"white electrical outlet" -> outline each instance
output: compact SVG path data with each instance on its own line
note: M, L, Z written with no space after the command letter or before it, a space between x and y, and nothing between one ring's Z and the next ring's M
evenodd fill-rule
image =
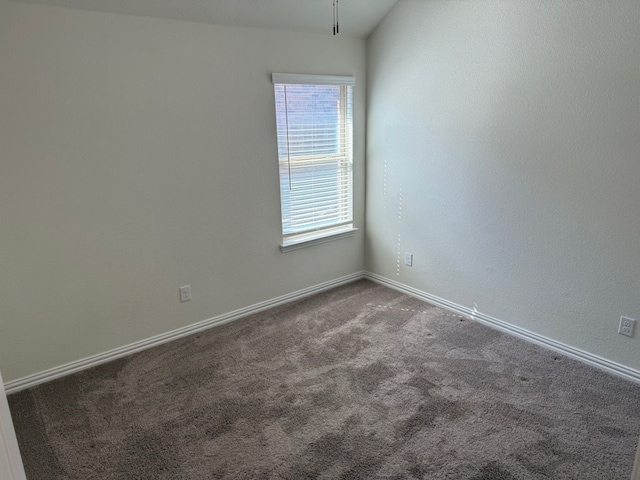
M408 253L405 253L405 266L412 267L413 265L413 255L414 254L406 252Z
M180 298L181 302L185 302L191 300L191 295L190 286L188 285L186 286L180 287Z
M633 337L634 329L637 320L622 316L621 315L619 326L618 333L629 337Z

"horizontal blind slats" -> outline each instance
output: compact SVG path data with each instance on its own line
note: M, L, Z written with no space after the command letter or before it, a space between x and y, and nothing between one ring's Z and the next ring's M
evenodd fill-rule
M353 116L351 87L337 85L275 84L277 132L280 172L282 219L283 235L294 235L352 223L352 120Z

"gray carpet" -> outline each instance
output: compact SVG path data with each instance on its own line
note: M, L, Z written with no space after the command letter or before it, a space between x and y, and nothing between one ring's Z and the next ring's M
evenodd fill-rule
M640 430L640 387L368 281L360 281L304 300L283 306L13 395L9 399L29 480L150 479L436 479L501 480L524 479L628 479Z

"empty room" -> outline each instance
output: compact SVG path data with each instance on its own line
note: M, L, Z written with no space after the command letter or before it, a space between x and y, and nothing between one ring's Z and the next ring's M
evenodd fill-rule
M640 3L636 1L564 0L0 0L0 479L6 480L381 479L528 480L551 479L640 480L640 112Z

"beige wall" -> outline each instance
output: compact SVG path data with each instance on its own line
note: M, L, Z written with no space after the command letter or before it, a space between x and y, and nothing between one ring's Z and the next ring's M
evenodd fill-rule
M640 319L640 27L640 3L635 1L445 1L401 0L368 40L367 163L367 268L375 273L636 369L640 368L639 332L633 340L616 334L620 314ZM414 252L414 268L396 267L397 253Z
M272 72L355 75L355 225L363 227L364 167L365 41L352 38L227 27L0 2L0 363L6 382L361 270L363 266L363 234L284 254L279 251L280 225ZM194 300L180 304L178 287L190 283Z
M640 63L637 2L432 1L402 0L367 42L343 37L224 27L0 2L0 366L9 381L363 269L363 235L284 254L279 252L279 201L271 72L356 74L356 220L363 227L364 170L365 50L368 46L367 268L373 272L636 369L640 368L637 341L616 334L619 315L640 318L640 188ZM178 286L190 283L195 299L185 305L178 302ZM397 267L398 253L414 252L414 268Z

